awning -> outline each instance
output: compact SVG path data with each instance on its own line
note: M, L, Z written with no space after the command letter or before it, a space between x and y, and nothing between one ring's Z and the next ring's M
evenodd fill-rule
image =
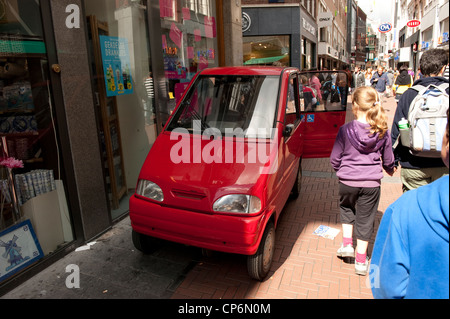
M257 58L251 59L245 62L244 61L244 65L248 65L265 64L272 63L280 60L287 57L287 55L284 55L280 56L271 57L263 58Z

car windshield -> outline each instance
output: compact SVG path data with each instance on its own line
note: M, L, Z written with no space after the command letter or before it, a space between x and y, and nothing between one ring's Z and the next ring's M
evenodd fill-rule
M184 98L169 124L167 131L181 131L185 130L193 134L204 134L206 130L211 135L268 138L272 138L273 129L275 125L275 115L277 108L279 76L256 76L228 75L226 76L200 76L196 81Z

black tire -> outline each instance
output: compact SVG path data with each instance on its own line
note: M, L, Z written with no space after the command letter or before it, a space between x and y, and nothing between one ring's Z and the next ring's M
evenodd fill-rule
M254 279L259 281L263 281L268 274L270 270L272 263L275 246L275 230L273 222L269 222L266 227L256 254L247 257L247 265L249 276Z
M132 240L135 247L138 250L145 254L148 254L152 253L158 249L160 245L160 241L158 239L145 235L139 233L133 230L132 231Z
M296 199L299 195L301 190L302 182L302 170L301 161L300 161L297 175L296 180L291 191L291 197L292 199Z

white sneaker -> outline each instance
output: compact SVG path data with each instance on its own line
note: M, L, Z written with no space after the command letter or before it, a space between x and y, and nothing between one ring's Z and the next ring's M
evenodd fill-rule
M338 248L337 255L339 257L353 257L355 256L355 252L353 247L352 245L348 245L344 247L343 245L343 243L339 249Z
M368 271L369 265L369 259L370 258L366 257L366 261L364 263L360 263L355 260L355 273L359 275L366 276Z

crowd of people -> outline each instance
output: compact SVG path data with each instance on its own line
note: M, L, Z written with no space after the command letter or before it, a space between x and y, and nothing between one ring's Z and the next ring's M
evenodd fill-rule
M368 69L364 72L357 67L352 74L352 108L355 119L340 128L329 160L339 179L340 211L343 235L342 245L337 252L338 257L354 257L355 272L360 275L369 275L374 298L449 298L449 124L448 102L449 88L448 70L449 62L448 50L432 49L423 53L420 62L420 74L415 78L408 67L402 65L398 71L379 67L375 70ZM432 121L427 119L435 131L422 131L423 139L435 139L434 149L439 152L429 156L414 152L409 145L400 144L400 122L410 118L412 108L418 105L424 110L441 110L442 118ZM399 167L404 194L385 211L377 233L371 260L368 256L368 244L374 230L374 220L378 208L383 171L392 176ZM382 106L384 96L393 94L398 102L391 130L387 127L387 116ZM438 127L437 120L444 123L445 128ZM356 248L352 242L356 236ZM418 123L408 123L410 127Z
M356 66L353 75L352 88L357 88L363 86L371 86L377 90L381 98L385 96L388 97L395 96L397 101L398 101L401 95L407 88L411 87L414 81L422 77L422 75L419 70L415 79L413 70L405 64L394 69L390 66L387 70L384 66L379 66L375 69L370 68L370 67L362 71L360 67Z
M366 86L374 88L378 93L381 102L385 97L395 96L396 101L398 102L402 94L413 85L414 81L424 77L420 70L416 72L416 77L413 70L405 64L394 69L390 66L387 70L384 66L379 66L375 68L368 67L367 69L363 69L359 66L355 66L354 70L350 71L349 67L345 66L340 70L333 69L333 70L324 69L320 71L316 69L312 69L307 81L302 82L301 89L306 88L308 97L311 94L315 102L311 104L304 102L307 105L306 110L319 110L315 107L321 104L325 105L325 110L327 104L334 103L340 103L341 107L346 108L348 96L353 91L360 87Z

